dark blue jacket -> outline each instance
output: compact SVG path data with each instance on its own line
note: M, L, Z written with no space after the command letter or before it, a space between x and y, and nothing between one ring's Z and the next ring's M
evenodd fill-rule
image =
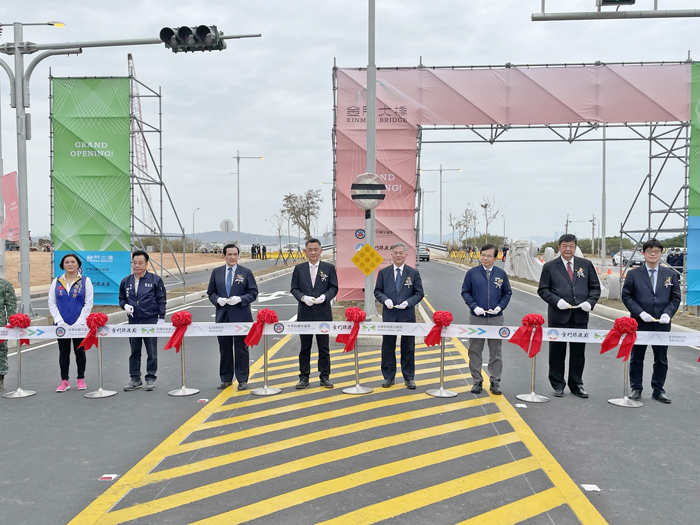
M127 303L135 308L132 316L128 316L129 324L151 324L156 323L159 318L164 320L166 309L166 291L162 279L153 273L147 271L140 280L137 294L134 293L135 278L133 274L126 277L121 281L119 291L119 305L123 310Z
M490 282L487 282L487 274L484 266L480 264L469 270L465 276L463 283L461 295L473 315L475 307L480 307L485 310L491 310L498 306L502 311L495 315L490 314L486 314L486 317L491 317L502 316L511 298L512 292L507 275L504 270L493 265L491 271Z

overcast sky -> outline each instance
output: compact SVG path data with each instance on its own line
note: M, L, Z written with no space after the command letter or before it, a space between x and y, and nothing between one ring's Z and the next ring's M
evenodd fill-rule
M26 27L25 40L39 43L156 37L163 26L215 24L227 34L261 33L263 37L230 41L224 52L173 54L161 45L85 50L81 56L50 57L39 64L31 82L33 138L28 144L30 227L33 235L50 233L48 68L56 76L127 76L127 53L133 53L138 79L163 93L164 177L183 225L190 234L196 207L196 231L217 230L222 219L236 219L235 156L238 149L242 156L265 156L265 160L241 160L241 231L263 234L275 233L267 220L279 208L284 193L321 189L324 199L318 233L332 226L331 187L319 183L332 181L332 68L335 59L339 67L362 67L367 65L367 2L359 0L157 1L152 0L111 2L31 0L1 3L0 23L61 20L67 27ZM545 22L530 22L530 14L540 10L541 0L436 1L412 0L377 0L377 64L384 67L417 65L421 56L425 66L612 62L679 61L696 57L700 19ZM464 171L444 175L443 231L448 235L447 213L459 214L469 202L476 207L484 197L493 197L504 213L490 228L511 237L550 236L563 231L567 213L572 222L570 229L582 237L590 237L590 217L601 215L601 144L521 144L424 145L421 163L423 168L460 168ZM618 230L648 169L648 143L615 142L608 145L608 236ZM8 80L0 71L3 152L5 172L16 170L15 118L8 103ZM594 11L595 0L548 0L547 11ZM438 193L426 195L426 232L439 232ZM698 1L659 0L660 9L699 8ZM144 102L144 120L157 121L157 107ZM425 174L424 189L438 191L437 176ZM652 9L653 0L638 0L635 9ZM640 211L634 215L642 229L646 224L646 215ZM0 43L11 40L12 28L5 27ZM167 231L177 229L173 217L166 214ZM437 140L436 132L423 134L425 140ZM672 180L666 184L674 194L678 183ZM537 132L519 138L540 138ZM0 57L12 65L13 56Z

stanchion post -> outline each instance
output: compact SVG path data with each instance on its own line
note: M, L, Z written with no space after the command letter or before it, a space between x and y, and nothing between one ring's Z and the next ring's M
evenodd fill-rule
M97 340L98 366L99 387L98 390L84 394L84 397L91 399L96 399L110 397L114 396L118 393L116 391L106 390L103 389L102 352L102 346L101 339L98 333Z
M628 390L628 361L626 360L624 361L623 372L624 375L623 380L623 397L621 398L609 399L607 402L613 405L618 406L630 408L638 408L643 406L643 403L639 401L630 399L627 394Z
M440 387L437 389L431 389L426 391L426 394L436 397L445 398L449 398L457 396L457 393L449 390L444 390L444 372L445 350L445 338L441 337L440 369Z
M251 395L262 396L269 396L278 394L282 391L280 389L268 387L267 383L268 379L268 356L267 335L263 334L263 350L264 364L263 368L264 376L264 383L263 387L251 390Z
M37 391L30 390L26 390L22 389L21 384L21 339L17 339L17 345L18 343L17 352L17 390L3 394L3 397L9 399L29 397L35 395Z
M359 358L358 351L359 349L357 343L356 343L353 351L355 355L355 374L356 386L350 387L343 389L343 393L352 395L356 395L365 394L373 392L373 388L361 386L359 376Z
M194 395L200 392L200 389L190 388L186 388L186 380L185 357L185 342L183 337L180 350L181 356L181 376L182 384L181 388L173 390L168 392L168 395L177 397Z
M522 394L516 395L517 399L533 403L544 403L549 401L549 397L542 396L535 393L535 382L536 360L536 355L531 358L531 392L528 394Z

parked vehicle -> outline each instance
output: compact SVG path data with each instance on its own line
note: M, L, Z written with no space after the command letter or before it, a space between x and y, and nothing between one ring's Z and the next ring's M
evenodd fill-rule
M613 255L612 260L613 266L617 266L621 264L623 266L630 265L631 267L635 267L643 265L645 261L644 257L640 251L634 252L630 250L624 250L626 251L619 252ZM631 260L631 263L628 262Z
M430 261L430 251L426 244L420 243L419 245L418 256L418 260L421 261Z

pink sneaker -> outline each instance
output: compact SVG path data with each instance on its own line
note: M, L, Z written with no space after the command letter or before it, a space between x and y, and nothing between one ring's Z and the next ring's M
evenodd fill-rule
M87 388L86 384L84 380L85 379L77 379L77 390L86 390Z
M65 392L65 391L70 389L70 385L68 380L62 380L61 384L57 387L56 392L60 393Z

